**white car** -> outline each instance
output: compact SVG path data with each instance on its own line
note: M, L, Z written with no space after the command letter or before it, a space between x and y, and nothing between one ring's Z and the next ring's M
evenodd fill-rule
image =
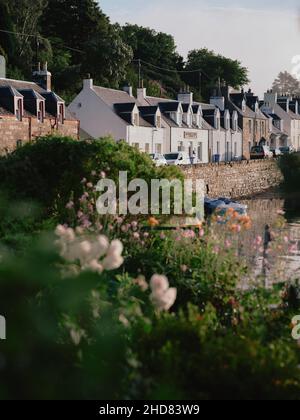
M167 162L164 156L164 155L157 153L153 154L150 154L150 157L157 167L162 166L166 166L167 164Z
M173 165L177 166L184 165L189 165L191 164L191 160L188 154L184 152L179 152L175 153L169 153L164 155L165 158L167 162L167 165Z

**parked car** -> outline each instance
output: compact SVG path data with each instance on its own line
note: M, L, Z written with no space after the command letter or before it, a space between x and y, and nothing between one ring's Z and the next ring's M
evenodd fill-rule
M252 147L250 155L251 159L266 159L273 158L273 154L268 146L256 146Z
M156 153L154 154L150 154L150 158L152 159L156 166L166 166L167 164L167 162L163 154Z
M294 146L284 146L286 147L281 147L279 148L282 154L290 154L295 152L294 148L292 147Z
M275 157L279 157L283 154L282 151L278 148L273 148L275 149L271 149L271 153L272 152L274 157L277 158Z
M175 166L184 165L189 165L191 164L191 160L187 152L178 152L176 153L169 153L164 155L165 159L166 159L167 165L177 165Z

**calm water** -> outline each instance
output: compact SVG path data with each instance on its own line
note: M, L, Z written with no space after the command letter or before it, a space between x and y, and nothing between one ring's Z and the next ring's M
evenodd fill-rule
M285 217L287 220L287 226L281 230L281 235L290 237L292 245L294 243L294 249L290 252L283 251L283 254L278 253L276 257L268 257L270 266L267 272L267 278L266 283L272 283L280 281L285 281L292 278L300 278L300 193L296 194L288 195L279 191L272 191L256 196L249 200L243 200L244 203L248 205L249 213L253 221L253 227L250 232L245 233L242 243L242 253L248 257L248 261L253 265L253 270L256 276L265 276L264 265L262 254L253 250L253 243L256 237L260 236L264 237L265 227L267 224L271 226L276 226L276 221L278 221L278 213L281 209L286 212Z

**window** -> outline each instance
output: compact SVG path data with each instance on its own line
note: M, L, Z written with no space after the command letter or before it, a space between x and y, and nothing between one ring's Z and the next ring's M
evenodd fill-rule
M17 101L16 110L16 118L20 121L22 121L23 111L23 103L22 99L18 99Z
M198 157L199 161L201 161L202 163L203 159L203 145L204 144L200 143L198 145Z
M139 150L140 146L139 148L139 143L132 143L132 146L138 150Z
M162 153L162 145L160 144L156 144L155 147L155 153L160 154Z
M43 123L44 121L44 105L43 101L41 101L38 103L38 107L37 118L40 123Z
M182 125L183 116L181 112L178 112L176 117L177 119L177 121L176 121L179 126L183 126Z
M179 142L178 145L178 152L182 152L185 151L184 148L184 143L183 142Z
M191 141L189 144L189 155L190 157L193 156L194 151L193 144Z
M219 156L220 152L220 143L218 140L217 145L217 153Z
M202 121L202 117L200 114L197 118L197 126L200 128L202 128L203 124L202 123L203 119Z
M17 140L16 145L17 149L18 148L22 147L23 143L23 141L21 140Z
M139 124L139 115L138 113L134 113L133 116L133 125L138 126Z
M150 152L150 145L151 144L147 143L145 145L145 152L149 154Z
M234 146L234 157L237 157L238 155L237 147L237 143L235 141Z
M252 131L252 122L250 119L248 123L249 128L249 132L251 135Z
M228 141L226 144L226 160L229 161L231 160L230 153L230 144Z
M63 105L62 103L58 105L58 120L62 125L64 122L65 114L64 103Z

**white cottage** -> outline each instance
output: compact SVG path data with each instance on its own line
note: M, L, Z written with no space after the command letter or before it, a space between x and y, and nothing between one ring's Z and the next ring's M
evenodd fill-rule
M126 87L123 91L94 86L92 79L85 79L83 85L83 89L72 102L69 107L69 111L80 121L83 137L98 138L109 136L113 137L117 141L124 140L141 151L148 153L162 153L164 149L165 131L161 123L161 112L158 106L148 107L147 109L133 96L131 87Z

